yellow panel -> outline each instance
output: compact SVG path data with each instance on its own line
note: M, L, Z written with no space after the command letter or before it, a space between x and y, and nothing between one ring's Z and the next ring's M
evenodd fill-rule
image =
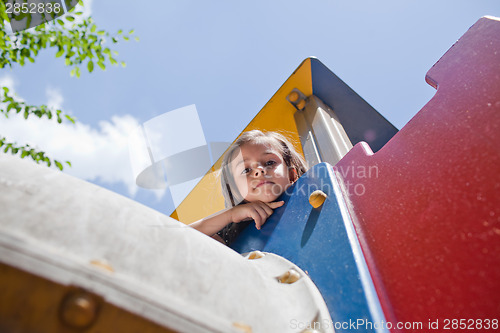
M294 113L296 110L293 105L286 100L286 97L295 87L308 97L312 94L312 84L310 59L308 58L302 62L299 66L243 131L247 131L257 129L264 131L277 131L285 135L292 140L297 151L302 152L300 141L294 118ZM185 223L190 223L224 209L224 201L221 192L220 180L218 176L222 158L220 158L170 216Z

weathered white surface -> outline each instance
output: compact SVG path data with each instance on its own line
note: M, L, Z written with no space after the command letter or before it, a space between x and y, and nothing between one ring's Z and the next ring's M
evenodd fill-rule
M253 332L287 332L302 331L291 324L330 320L324 301L314 285L299 268L302 278L294 284L281 284L274 278L295 266L282 258L271 254L256 260L248 260L229 248L169 217L109 191L43 166L0 153L0 261L65 285L78 285L102 296L109 302L158 323L182 332L241 332L232 325L236 322L250 326ZM94 260L106 261L115 270L112 274L89 263Z

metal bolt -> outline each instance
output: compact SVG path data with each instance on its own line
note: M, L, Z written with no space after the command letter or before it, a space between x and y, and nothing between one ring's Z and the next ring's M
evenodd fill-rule
M309 202L314 208L318 208L319 207L323 204L326 199L327 195L322 191L320 190L316 190L311 194L309 198Z
M291 284L299 280L300 279L300 275L296 270L292 269L289 270L277 278L280 283L284 283Z
M75 328L85 328L91 325L96 320L98 311L98 302L92 295L84 291L77 291L69 294L63 301L61 308L61 321L68 326Z
M299 100L300 96L298 92L294 91L292 91L288 96L288 100L293 103L295 103Z
M296 105L296 107L300 110L301 110L305 107L306 103L307 102L303 99L299 101Z
M262 252L258 251L254 251L249 254L248 259L257 259L261 258L265 256Z

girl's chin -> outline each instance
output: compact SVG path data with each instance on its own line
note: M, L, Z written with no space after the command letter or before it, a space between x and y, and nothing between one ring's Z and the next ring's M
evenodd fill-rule
M260 201L267 203L275 201L279 196L280 195L268 194L263 194L259 195L250 197L252 198L247 198L246 200L251 202Z
M283 187L277 184L272 184L270 185L265 185L261 186L249 193L245 196L245 200L251 202L260 201L268 203L276 200L283 192Z

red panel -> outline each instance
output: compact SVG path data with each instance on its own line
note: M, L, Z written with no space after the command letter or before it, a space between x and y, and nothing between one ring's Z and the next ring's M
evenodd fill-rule
M377 154L372 154L366 144L359 144L335 166L336 172L344 182L353 219L387 318L392 321L411 322L422 322L424 331L429 331L428 322L439 320L439 331L443 331L447 319L500 319L500 21L483 17L438 61L428 73L426 80L438 90L433 99L397 134ZM473 328L480 327L475 321Z

